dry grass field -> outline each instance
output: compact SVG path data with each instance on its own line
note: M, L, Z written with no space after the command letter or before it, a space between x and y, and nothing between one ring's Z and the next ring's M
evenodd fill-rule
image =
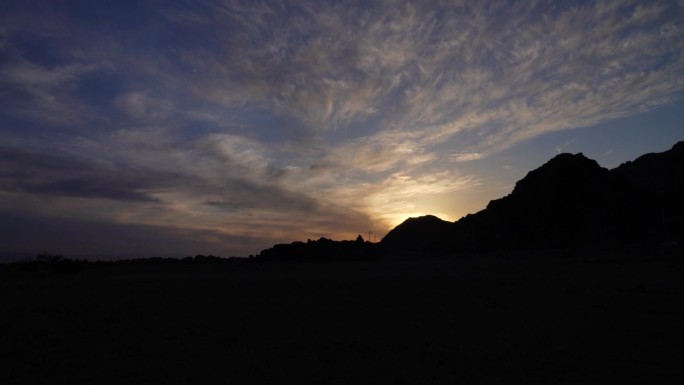
M681 383L684 378L684 265L681 260L612 260L596 261L549 259L475 259L451 261L383 261L323 264L111 266L90 267L74 273L0 271L0 384L183 384L190 383L261 384L303 383L328 384L439 384L472 383L576 384L581 383Z

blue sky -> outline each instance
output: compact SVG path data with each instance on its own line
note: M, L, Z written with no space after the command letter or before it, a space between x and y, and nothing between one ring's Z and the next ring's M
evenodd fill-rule
M9 1L0 3L0 215L0 252L7 254L49 251L74 256L182 256L195 253L248 256L275 243L319 238L351 239L372 229L379 237L409 216L434 214L451 221L484 208L489 200L508 194L517 180L559 152L582 152L609 168L648 152L663 151L684 138L684 1L291 1Z

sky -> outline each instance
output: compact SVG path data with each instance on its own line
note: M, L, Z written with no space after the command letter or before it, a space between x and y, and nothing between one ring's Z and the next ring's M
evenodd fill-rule
M516 181L560 152L582 153L610 169L647 152L662 152L684 138L684 0L528 1L388 1L86 0L7 0L0 2L0 258L49 252L74 257L107 258L196 255L247 256L275 244L324 237L341 240L372 232L377 240L408 217L429 214L452 221L485 208L489 200L508 195Z

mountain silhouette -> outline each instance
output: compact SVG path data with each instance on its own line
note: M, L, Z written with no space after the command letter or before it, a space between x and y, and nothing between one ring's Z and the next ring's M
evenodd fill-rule
M413 217L409 218L389 232L381 241L381 247L385 254L396 256L433 255L437 253L447 252L450 249L449 244L450 235L454 232L455 225L451 222L445 221L433 215L428 215L415 218Z
M454 257L477 254L572 255L586 255L594 253L619 253L642 254L667 248L668 252L680 253L684 234L684 142L679 142L666 152L647 154L609 170L580 153L574 154L564 153L556 156L518 181L511 193L504 197L490 201L485 209L474 214L469 214L455 222L449 222L431 215L408 219L390 231L378 244L367 242L359 235L355 241L334 241L326 238L276 245L261 252L256 258L261 261L293 260L298 261L366 260L380 257L393 258Z
M676 144L671 150L661 153L653 153L644 155L631 162L626 162L612 171L626 178L640 190L646 194L652 199L650 208L655 216L654 221L660 226L663 242L677 242L681 245L684 239L684 141Z
M648 154L609 170L580 153L558 155L517 182L513 191L505 197L490 201L485 209L475 214L470 214L453 223L443 221L433 216L410 218L388 233L381 243L383 254L391 255L435 256L490 252L524 252L567 253L636 250L665 244L676 245L682 242L684 210L681 198L684 194L684 142L679 142L671 150L657 154Z

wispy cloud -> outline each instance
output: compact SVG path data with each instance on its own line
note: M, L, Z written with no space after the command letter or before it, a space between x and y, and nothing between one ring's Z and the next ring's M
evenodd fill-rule
M98 65L77 63L52 68L48 68L23 60L9 60L4 65L0 65L0 86L5 91L0 93L0 100L5 106L2 111L27 119L35 120L42 123L61 124L75 122L91 114L87 108L87 104L71 95L70 90L76 86L76 82L82 77L98 70Z
M190 17L173 20L192 25L216 25L218 35L227 37L222 45L193 54L189 48L183 57L204 66L206 72L227 74L215 86L235 90L232 98L222 91L208 93L203 83L202 92L222 104L256 103L282 115L295 118L311 131L337 130L365 126L363 135L348 139L350 147L358 143L374 166L358 161L364 170L395 166L405 154L397 150L392 157L385 149L408 146L423 154L463 133L471 136L467 142L457 141L460 152L486 155L544 133L591 125L670 102L684 86L682 50L681 6L671 3L605 1L592 4L557 4L545 1L527 2L523 5L454 3L436 8L432 3L393 2L391 6L330 5L323 2L295 4L273 1L250 6L229 1L209 4L210 11L200 22L195 9ZM242 85L233 84L238 77Z
M575 143L575 140L573 139L570 140L556 146L556 152L558 153L565 152L567 148Z
M138 170L125 166L71 156L67 154L55 154L26 151L22 149L7 147L0 147L0 188L7 191L21 191L45 195L66 196L127 201L155 201L149 191L169 184L170 180L178 181L180 175L171 173L156 173L149 170Z
M453 162L464 162L481 159L485 156L483 155L485 154L474 152L470 153L459 153L453 154L448 158Z
M334 128L340 123L377 115L388 125L423 128L446 123L455 129L465 112L493 110L514 114L510 119L514 122L551 117L568 102L575 107L594 106L593 120L610 117L636 105L649 104L648 96L681 89L680 32L677 18L668 15L682 10L669 3L606 2L560 6L550 2L538 1L512 7L502 4L455 4L441 7L438 14L430 2L418 6L408 2L395 2L378 13L371 7L329 7L322 3L298 5L279 2L267 2L253 7L227 2L210 6L217 16L208 20L229 38L214 56L212 73L218 68L243 80L249 97L269 103L279 112L297 116L315 128ZM516 126L512 133L502 132L498 141L515 140L521 128ZM581 114L576 124L586 124L586 114ZM639 85L640 94L624 94ZM231 61L216 58L236 53ZM643 89L643 85L665 89ZM589 103L605 99L601 104ZM278 16L287 13L287 19Z

